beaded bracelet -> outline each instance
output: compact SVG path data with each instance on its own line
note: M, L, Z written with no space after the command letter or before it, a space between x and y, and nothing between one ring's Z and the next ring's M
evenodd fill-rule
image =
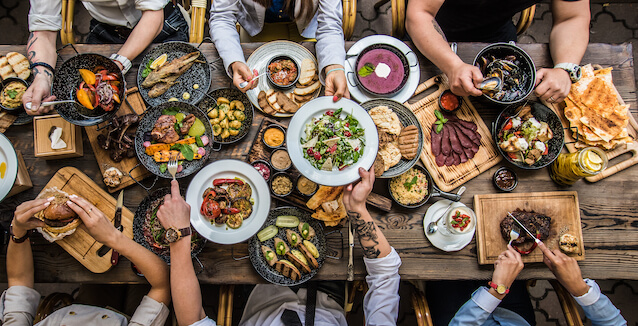
M329 70L326 74L326 78L331 72L336 71L344 71L345 73L345 69L343 68L336 68Z
M53 67L50 65L44 62L33 62L29 67L30 70L38 66L41 66L48 69L53 73L55 71Z

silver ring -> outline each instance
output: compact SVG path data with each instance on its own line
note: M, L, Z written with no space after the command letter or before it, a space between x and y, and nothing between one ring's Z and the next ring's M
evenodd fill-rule
M92 210L92 209L91 207L89 210L89 214Z
M551 96L548 100L551 102L554 102L554 98L552 97Z

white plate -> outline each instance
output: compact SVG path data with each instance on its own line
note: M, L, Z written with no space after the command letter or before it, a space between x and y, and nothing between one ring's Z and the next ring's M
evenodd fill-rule
M286 135L286 145L293 164L300 173L312 181L322 185L331 186L340 186L349 184L359 179L358 167L362 167L367 170L372 166L376 157L378 149L378 135L376 127L372 119L366 111L358 104L350 100L343 98L336 102L333 102L333 97L329 96L323 96L310 101L301 107L292 118L289 124ZM365 145L363 153L359 159L354 165L347 167L341 171L325 171L316 169L309 161L304 158L303 151L300 140L305 136L305 127L313 118L322 116L328 110L334 110L343 108L342 117L346 114L352 114L358 121L361 127L365 129L364 140Z
M214 162L201 169L193 178L186 192L186 201L191 207L191 223L198 233L210 241L220 244L233 244L245 241L259 231L268 215L270 208L270 192L266 182L256 169L249 164L242 161L228 159ZM249 218L244 220L242 225L237 229L232 229L224 225L216 225L199 213L203 200L202 195L207 188L213 186L213 180L220 178L234 178L238 177L249 184L252 189L252 197L254 201L253 210Z
M388 98L403 103L407 101L412 97L418 86L420 81L420 68L418 58L415 52L402 41L393 37L385 35L371 35L356 42L348 51L346 55L346 60L344 66L348 83L348 88L350 93L353 98L360 102L364 102L376 98ZM408 79L402 90L392 96L379 96L371 94L359 88L354 74L356 73L356 61L359 53L367 47L374 44L388 44L400 50L406 57L410 66Z
M18 170L18 166L17 155L14 148L12 144L9 140L4 134L0 134L0 163L5 162L7 167L4 177L0 179L0 201L2 201L8 194L12 188L15 182L17 175Z
M284 55L291 57L300 65L304 59L312 59L318 70L318 64L314 55L307 49L299 44L294 42L281 40L266 43L255 50L250 56L247 61L248 66L251 70L257 69L260 74L266 71L268 62L275 56ZM258 94L262 91L267 91L273 88L269 82L267 76L264 75L259 78L257 87L246 92L246 94L255 107L263 112L258 103ZM275 113L274 117L289 117L294 114L289 113ZM314 94L314 97L317 97L321 90L321 86ZM281 92L288 93L294 91L294 87L289 90Z
M463 234L456 234L446 235L441 232L439 227L438 231L431 235L427 233L427 227L429 223L443 214L445 210L452 201L446 200L439 200L428 208L423 220L424 231L428 239L435 247L448 252L461 250L471 242L475 232L475 223L471 231ZM452 205L452 209L459 207L468 207L460 202L456 202ZM476 217L472 210L468 208L472 213L472 217L476 219Z

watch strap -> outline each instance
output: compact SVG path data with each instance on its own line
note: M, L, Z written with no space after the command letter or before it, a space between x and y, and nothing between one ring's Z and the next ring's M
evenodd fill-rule
M580 80L581 76L581 72L580 67L578 64L573 63L569 63L563 62L565 63L559 63L554 66L555 69L562 69L568 72L570 78L572 82L573 83L574 83Z
M191 235L192 234L192 230L190 226L189 227L183 228L178 230L180 237L180 238Z
M14 233L13 232L13 226L11 223L9 231L11 240L15 243L22 243L28 239L33 232L33 230L28 230L24 236L20 238L15 237Z
M505 287L504 285L494 283L490 281L489 280L488 284L490 287L494 289L497 293L502 294L508 294L510 291L509 287ZM502 292L503 293L499 292L499 287L505 288L506 289Z
M110 59L117 61L121 63L123 67L122 72L124 74L126 74L132 66L132 64L130 60L126 57L118 54L112 54L110 57Z

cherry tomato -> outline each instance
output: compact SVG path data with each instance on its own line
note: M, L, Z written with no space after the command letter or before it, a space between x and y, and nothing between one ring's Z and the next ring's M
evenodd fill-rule
M326 115L331 116L335 115L334 114L334 111L332 110L330 110L326 112Z
M314 155L314 151L313 148L308 148L307 150L307 154L311 156Z
M510 130L512 128L513 124L512 120L509 120L503 129L506 130Z
M346 137L351 137L352 136L351 132L347 131L345 131L344 134Z
M221 210L217 201L211 200L204 200L200 209L200 213L210 220L213 220L221 215Z
M316 160L320 160L321 159L321 155L320 152L314 152L314 157Z

